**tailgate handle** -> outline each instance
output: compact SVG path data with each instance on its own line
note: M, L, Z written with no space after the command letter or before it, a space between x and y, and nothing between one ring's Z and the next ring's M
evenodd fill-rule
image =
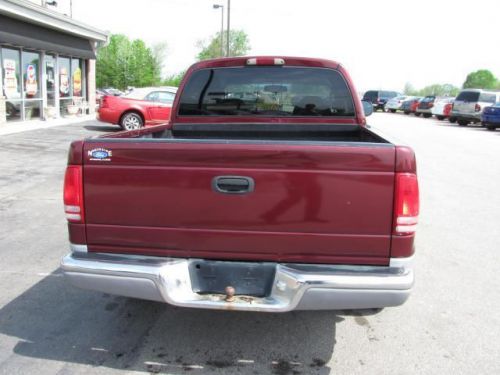
M239 176L217 176L212 179L212 189L216 192L226 194L244 194L249 193L254 191L255 183L253 179L249 177Z

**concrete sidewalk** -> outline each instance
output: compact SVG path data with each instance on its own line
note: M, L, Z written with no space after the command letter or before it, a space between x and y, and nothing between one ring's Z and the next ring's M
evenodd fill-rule
M0 126L0 136L5 135L18 133L28 131L40 129L50 128L58 126L67 125L83 122L96 119L96 114L88 115L69 118L63 118L55 119L48 121L39 120L20 122L15 122Z

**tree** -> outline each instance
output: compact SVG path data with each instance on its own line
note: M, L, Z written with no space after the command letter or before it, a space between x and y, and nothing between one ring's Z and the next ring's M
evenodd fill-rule
M488 70L482 69L468 74L462 88L494 89L498 87L498 82L496 78L493 73Z
M155 71L155 75L159 77L161 77L162 71L165 64L166 57L168 49L168 45L164 42L160 42L153 45L151 49L152 51L154 61Z
M197 47L201 49L197 56L197 61L221 57L221 44L220 31L207 40L201 40L197 42ZM250 47L248 35L242 30L230 30L230 56L242 56L247 54L251 47ZM226 55L227 43L226 31L223 34L223 48L224 56Z
M409 95L414 96L418 94L417 90L415 88L411 83L407 82L404 87L403 93L406 95Z
M119 34L111 35L109 45L98 50L96 65L96 81L97 87L113 87L121 89L125 89L129 86L139 87L148 86L155 86L161 84L161 71L163 63L163 56L158 51L154 51L146 45L144 41L138 39L131 41L124 35Z
M454 96L458 95L459 89L459 88L454 86L450 84L433 84L428 86L427 86L422 89L418 91L419 96L435 95L436 96Z
M173 86L177 87L179 86L182 79L184 77L185 71L182 71L182 72L168 76L164 79L162 85L167 86Z
M419 96L426 96L430 95L441 96L456 96L460 90L459 88L450 84L434 84L427 86L422 89L418 90L413 87L409 82L405 84L404 92L406 95Z

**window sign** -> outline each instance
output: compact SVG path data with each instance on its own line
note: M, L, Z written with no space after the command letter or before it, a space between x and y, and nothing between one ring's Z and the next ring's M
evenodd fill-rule
M61 67L60 70L60 92L63 96L67 96L69 93L69 82L68 71L66 67Z
M77 68L73 73L73 96L81 96L82 92L82 72L80 68Z
M20 98L20 93L18 89L18 85L16 69L16 61L9 59L4 59L3 63L4 65L4 90L6 98L13 99Z
M25 90L28 97L33 97L37 94L38 90L37 75L37 68L32 64L28 64L26 70Z

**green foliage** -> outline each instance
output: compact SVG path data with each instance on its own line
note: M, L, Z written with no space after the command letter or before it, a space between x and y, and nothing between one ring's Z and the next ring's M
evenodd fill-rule
M497 79L493 74L493 73L488 70L482 69L468 74L464 83L463 86L464 89L468 88L487 89L495 89L500 87L499 81Z
M425 87L419 90L415 89L410 83L405 83L404 94L408 95L417 96L426 96L430 95L441 96L455 96L459 94L460 89L457 87L450 84L433 84Z
M201 49L197 56L198 61L221 57L221 44L220 31L207 40L198 41L197 47ZM250 47L248 35L242 30L230 30L230 56L242 56L247 54L251 47ZM223 56L227 55L226 54L227 39L226 32L224 32L222 40L223 44Z
M404 87L403 93L406 95L415 96L419 95L418 94L418 90L416 90L414 86L411 83L407 82Z
M179 86L182 79L184 77L185 71L179 73L171 75L165 78L162 83L163 86L173 86L177 87Z
M111 36L109 44L98 51L96 65L96 83L97 87L114 87L120 89L124 89L130 86L138 87L151 86L155 86L161 84L161 71L163 63L163 56L158 50L165 51L165 46L155 51L147 46L142 40L138 39L131 41L124 35L116 34Z

